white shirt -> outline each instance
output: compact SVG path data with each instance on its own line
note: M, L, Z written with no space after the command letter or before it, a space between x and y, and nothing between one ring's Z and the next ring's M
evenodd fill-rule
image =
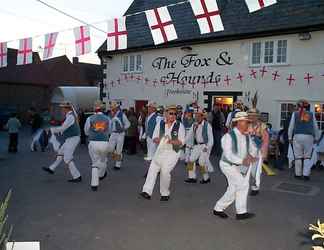
M292 140L293 135L295 126L295 112L293 112L291 118L288 130L288 136L289 140ZM317 122L314 113L313 116L313 122L314 136L316 140L320 138L320 132L318 128Z
M114 132L116 131L116 122L121 123L121 121L119 119L117 115L119 114L117 113L122 111L118 111L113 118L112 121L111 131ZM124 126L124 130L126 130L130 127L130 123L128 119L124 113L123 114L122 118ZM122 124L120 124L122 126L123 128Z
M183 146L185 142L185 131L184 126L180 123L179 129L178 132L178 140L180 140ZM171 140L171 134L173 126L177 123L176 122L175 120L172 125L169 128L166 123L165 126L165 135L163 136L168 136ZM160 128L161 120L156 126L154 130L153 136L153 140L155 138L159 138L160 136Z
M244 159L247 155L247 153L246 136L240 132L237 128L233 129L236 135L237 139L237 147L238 151L235 155L232 150L232 139L230 134L228 133L223 136L221 140L222 150L223 148L223 154L227 160L233 163L238 165L242 165ZM257 149L250 136L250 139L249 154L254 157L258 156L257 155Z
M62 133L66 130L71 126L73 125L75 121L75 117L73 113L73 111L69 111L66 115L66 117L62 125L61 126L53 127L51 128L51 132L54 133Z
M195 135L194 134L194 127L197 126L197 123L192 126L186 138L186 142L190 143L189 142L191 137L192 138L191 141L195 138L198 144L200 144L204 143L203 134L202 135L204 124L207 122L207 129L208 141L206 145L209 149L211 149L214 143L213 136L212 128L210 124L208 122L204 120L199 124L198 125Z

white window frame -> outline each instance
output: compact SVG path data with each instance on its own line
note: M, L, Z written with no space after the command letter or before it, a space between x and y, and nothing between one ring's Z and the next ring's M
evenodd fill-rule
M270 66L285 66L289 65L289 59L290 43L288 39L281 38L283 39L267 39L252 41L250 44L249 63L250 67ZM284 40L287 41L287 45L286 62L282 63L278 63L277 61L278 43L280 40ZM268 42L272 42L270 41L274 42L273 55L273 63L266 63L264 62L265 58L265 43ZM261 57L260 64L253 64L252 62L253 48L253 44L255 43L261 43Z
M143 71L143 55L141 54L129 54L127 55L123 55L121 58L121 65L122 73L142 73ZM134 59L134 69L132 72L130 69L130 59L133 55ZM127 57L127 71L125 71L124 64L124 58ZM140 56L141 60L140 68L141 68L140 70L136 69L138 68L138 56Z
M281 122L282 121L281 116L282 111L281 106L283 104L288 104L286 105L291 104L292 104L296 106L296 101L280 101L279 104L279 113L278 111L279 117L278 121L279 125L278 128L281 128L282 127ZM288 111L284 111L287 113L288 113Z

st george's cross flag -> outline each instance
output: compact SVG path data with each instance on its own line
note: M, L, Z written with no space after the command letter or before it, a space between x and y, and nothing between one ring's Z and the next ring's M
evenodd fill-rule
M88 26L82 26L74 28L75 43L76 55L77 56L83 55L91 52L91 48L90 31L90 27Z
M177 34L167 7L165 6L163 7L162 7L145 11L148 23L150 28L154 43L156 45L164 43L177 39Z
M198 23L200 29L200 33L203 34L220 31L223 31L224 29L220 14L216 0L190 0L190 3L193 11Z
M33 55L32 48L32 38L25 38L19 40L19 48L17 54L17 65L20 65L31 64L33 60L32 55Z
M58 37L58 32L53 32L55 33L50 33L45 35L45 43L44 47L43 60L45 60L52 57L54 48L56 43L57 35Z
M122 17L120 18L116 18L108 21L107 43L107 50L110 51L126 49L127 47L127 36L128 36L126 28L126 17Z
M277 0L245 0L246 3L248 7L250 13L253 12L257 11L269 6L277 3Z

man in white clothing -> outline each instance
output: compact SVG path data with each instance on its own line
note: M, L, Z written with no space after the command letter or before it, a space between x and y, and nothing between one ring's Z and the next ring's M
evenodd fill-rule
M111 105L111 112L112 116L111 125L111 135L109 139L109 143L115 151L113 152L112 157L116 162L114 168L114 170L120 170L121 167L122 155L123 148L125 136L125 131L130 127L130 123L126 116L122 111L119 106L116 102L112 102Z
M317 143L317 141L320 137L320 135L315 116L312 112L308 111L309 107L309 103L305 100L301 100L297 103L298 111L293 113L290 122L288 130L288 136L290 144L292 144L295 161L295 178L300 179L304 178L306 181L310 179L311 168L313 164L311 158L313 151L313 145Z
M230 132L224 135L221 142L223 151L219 165L220 165L221 170L227 179L228 185L226 192L217 202L213 211L214 215L224 219L228 218L228 215L223 211L235 201L236 213L236 219L241 220L254 217L254 214L247 212L247 200L249 188L249 180L251 172L251 166L257 159L257 150L251 138L247 133L249 124L248 114L245 112L239 112L234 115L233 122L234 129Z
M180 154L180 150L185 141L185 131L183 126L180 122L176 120L177 111L176 106L170 106L166 108L165 120L160 121L156 126L153 134L154 142L159 145L155 154L151 162L145 183L142 190L141 196L146 199L150 199L152 194L153 190L158 174L160 173L160 187L161 201L169 201L170 191L169 189L171 180L171 172L174 168L179 158Z
M237 112L244 111L244 105L242 101L238 100L235 103L234 101L233 107L233 111L228 114L225 125L228 129L231 129L232 127L232 120Z
M43 167L42 169L50 174L54 174L55 170L63 160L67 164L73 179L67 181L75 183L82 181L81 175L75 164L73 160L73 155L76 148L80 141L80 129L77 117L75 112L74 112L72 104L68 103L61 103L60 106L65 116L65 119L62 125L57 127L51 127L50 129L51 133L58 134L63 134L65 141L58 150L56 161L48 167Z
M188 174L188 179L185 180L185 182L190 183L197 183L196 166L196 161L199 160L200 171L203 178L200 182L202 184L206 184L210 182L208 163L210 155L214 142L213 137L213 133L211 125L204 119L204 112L202 109L198 109L195 114L195 118L196 122L192 127L188 135L187 139L193 138L193 148L191 152L187 166Z
M99 184L99 180L103 180L107 175L107 157L109 152L112 152L112 148L108 142L110 122L110 118L101 112L104 111L104 105L101 101L97 101L94 108L96 113L87 118L84 129L85 134L89 137L89 143L88 148L90 157L92 161L92 169L91 188L93 191L97 191Z

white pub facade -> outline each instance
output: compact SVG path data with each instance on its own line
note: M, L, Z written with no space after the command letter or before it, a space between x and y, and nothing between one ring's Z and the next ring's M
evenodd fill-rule
M161 105L174 104L184 105L196 100L200 105L210 110L215 103L225 106L230 105L237 99L243 100L246 105L250 105L250 101L255 92L259 94L258 109L263 112L275 129L279 128L292 110L297 100L304 98L310 101L312 110L315 111L321 129L324 129L324 11L321 19L311 25L300 28L296 27L283 30L271 30L266 33L251 33L242 36L239 31L228 37L223 37L218 33L216 38L207 38L201 37L195 40L183 40L157 47L150 45L139 46L118 52L99 52L105 67L104 91L106 104L113 100L117 100L126 108L133 106L138 109L150 101L154 101ZM277 6L273 7L272 14L276 13L274 8L280 8L280 0L278 0ZM132 12L133 4L127 12ZM143 6L144 9L152 6ZM224 25L226 32L226 21Z

